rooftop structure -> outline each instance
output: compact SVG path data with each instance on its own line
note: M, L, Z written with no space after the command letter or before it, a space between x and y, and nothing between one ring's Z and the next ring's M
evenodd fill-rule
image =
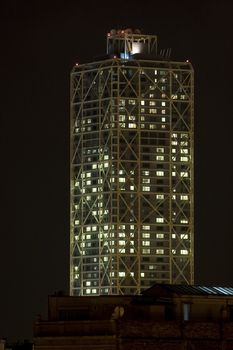
M155 349L178 350L190 349L197 350L204 349L208 350L225 349L233 349L233 287L227 287L165 285L153 285L150 289L144 291L142 295L133 295L129 296L123 295L78 297L62 296L49 296L49 311L48 320L38 321L34 323L34 350L48 350L56 348L56 350L73 348L77 349L126 350L132 349L139 350L145 348L149 350Z

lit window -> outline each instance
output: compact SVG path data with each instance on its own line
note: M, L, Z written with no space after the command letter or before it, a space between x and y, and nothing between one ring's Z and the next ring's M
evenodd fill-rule
M141 174L145 175L149 175L149 171L147 170L145 170L141 172L143 173Z
M125 272L123 271L121 272L119 272L119 277L125 277Z
M95 186L93 189L92 187L92 192L97 192L97 188Z
M172 148L172 152L173 154L176 153L176 149Z
M134 120L132 121L136 120L136 117L132 115L129 115L129 120Z
M156 218L156 222L159 223L164 223L164 218Z
M164 153L164 148L156 148L156 151L159 153Z
M159 176L164 176L164 171L156 171L156 175Z
M150 191L150 186L143 186L142 189L142 191Z
M92 289L92 293L95 294L97 293L97 290L96 289Z
M156 102L154 101L149 101L149 105L151 106L155 106L156 104Z
M153 108L150 108L149 111L150 114L156 114L157 113L157 109Z
M161 161L165 160L164 159L164 156L156 156L156 160Z
M184 249L182 250L180 250L181 255L188 255L188 250Z
M178 145L178 142L176 141L172 141L171 144L174 145Z
M163 108L161 112L163 113L161 114L166 114L166 110L164 109Z
M144 238L150 238L150 233L143 233L142 236Z
M143 116L141 116L141 121L145 121L145 117Z
M97 169L97 164L92 164L92 169Z
M90 286L91 284L90 280L89 282L88 280L86 283L86 286Z
M156 199L164 199L164 195L162 194L157 194L156 197Z
M184 224L188 224L188 220L186 219L182 219L181 218L180 223Z
M162 101L164 102L161 102L162 107L163 106L166 106L166 102Z
M180 237L182 239L188 239L188 234L181 234Z
M181 154L188 154L188 149L182 149L180 150Z
M166 118L164 117L162 117L161 120L162 122L166 122Z
M180 199L183 200L188 200L188 195L180 195Z
M130 123L128 124L129 128L136 128L136 123Z
M125 182L125 178L120 177L119 180L119 182Z
M150 249L148 248L143 248L142 251L143 254L150 254Z
M86 183L86 185L91 185L91 180L87 180Z
M186 133L182 133L181 136L181 138L186 138L187 139L188 138L188 134Z
M119 115L119 121L125 121L125 115Z
M134 249L132 248L130 248L130 252L131 254L134 253Z
M157 71L156 69L154 72L156 76L158 72Z
M130 190L134 190L134 186L132 184L130 187Z
M142 183L150 183L150 178L143 178L142 181Z
M119 240L119 244L120 246L124 246L125 245L125 241L123 240Z
M143 100L141 100L141 105L145 106L143 105L145 105L145 101Z
M189 160L188 157L184 156L186 157L182 156L184 157L180 157L180 160L184 162L187 162Z
M142 241L142 246L150 246L150 241Z
M157 233L156 236L156 238L161 239L165 238L164 237L164 234L160 233Z
M156 129L156 125L154 124L150 124L149 127L149 129L153 130L151 129Z
M86 294L90 294L91 293L91 289L86 289Z
M172 234L172 239L176 239L176 234Z
M156 249L156 254L164 254L164 250L162 249Z
M180 175L182 177L188 177L188 172L181 172Z
M150 230L150 225L142 225L142 229L145 230Z
M172 98L173 100L178 98L177 94L172 94L171 96L171 100Z
M136 103L137 102L133 99L129 99L128 103L131 105L135 105Z
M145 273L143 272L142 271L140 275L142 276L140 277L145 277Z

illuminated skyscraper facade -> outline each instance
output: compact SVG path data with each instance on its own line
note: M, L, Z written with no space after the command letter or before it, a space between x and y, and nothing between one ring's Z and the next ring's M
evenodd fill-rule
M193 244L194 226L193 186L193 69L189 62L175 62L169 59L169 51L157 53L157 37L130 31L112 31L107 35L107 56L92 63L74 66L71 75L71 240L70 263L70 291L72 295L125 294L137 294L155 283L181 283L190 284L194 282Z

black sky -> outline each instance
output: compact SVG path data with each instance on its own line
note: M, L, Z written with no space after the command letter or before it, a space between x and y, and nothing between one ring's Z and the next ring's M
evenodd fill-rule
M32 334L32 323L38 314L46 315L47 295L59 290L68 291L69 265L69 73L75 62L84 63L105 52L105 33L113 28L140 28L145 34L158 34L160 48L172 47L172 59L191 60L195 70L195 268L196 284L223 285L233 285L232 191L233 186L232 155L233 146L232 127L232 20L233 6L231 1L161 1L156 0L142 1L139 5L134 1L83 2L82 1L13 1L0 5L0 48L1 65L0 70L2 87L1 98L1 203L0 268L0 335L13 339L31 338Z

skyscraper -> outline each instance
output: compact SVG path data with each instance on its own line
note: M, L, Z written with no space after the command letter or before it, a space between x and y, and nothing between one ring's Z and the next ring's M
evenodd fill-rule
M137 30L112 30L107 36L107 55L93 62L75 66L71 73L71 215L70 290L72 295L125 294L137 294L155 283L193 283L193 238L194 232L193 209L193 70L189 61L177 62L171 60L169 50L162 50L158 53L156 36L142 34Z

